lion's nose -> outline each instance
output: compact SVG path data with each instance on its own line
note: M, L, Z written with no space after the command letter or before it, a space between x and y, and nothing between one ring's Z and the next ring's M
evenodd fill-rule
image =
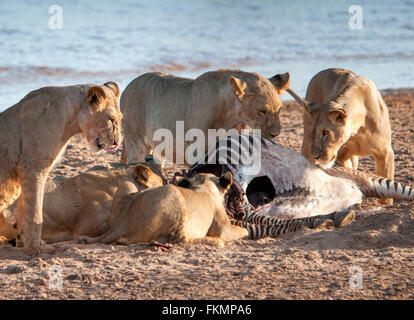
M275 129L271 130L268 133L269 135L272 139L279 135L280 133L280 128Z
M322 153L321 149L315 146L312 146L311 151L312 158L318 160L316 159L320 159L322 157Z

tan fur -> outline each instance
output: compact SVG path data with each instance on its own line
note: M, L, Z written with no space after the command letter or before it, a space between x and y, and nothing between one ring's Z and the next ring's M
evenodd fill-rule
M42 216L43 196L46 180L50 170L63 153L70 138L76 134L83 133L94 148L109 148L121 143L121 133L120 129L122 116L118 107L117 85L113 83L107 83L101 86L87 85L80 85L64 87L47 87L31 92L18 103L0 114L0 181L0 213L9 206L22 194L21 201L20 219L24 221L23 231L25 250L28 254L38 254L40 250L40 238L42 222Z
M85 238L81 240L90 243L100 242L105 243L118 243L125 244L144 243L149 241L182 242L194 241L198 239L205 239L208 243L212 238L218 238L224 241L235 240L248 237L248 230L232 225L227 215L224 205L224 195L232 183L231 174L228 173L221 177L217 177L211 174L200 174L188 180L189 184L185 188L169 185L150 189L140 193L133 193L125 196L116 208L112 211L115 217L112 221L111 229L102 236L95 238Z
M208 129L229 129L256 128L261 129L263 136L271 139L280 134L279 111L282 105L278 92L282 92L286 88L289 77L283 77L273 85L270 81L255 73L231 70L220 70L205 73L195 79L182 78L163 73L147 73L133 80L122 93L120 103L123 114L124 144L122 162L127 163L135 161L142 161L143 157L153 149L158 142L153 141L154 132L160 128L170 129L174 136L174 143L185 146L183 139L175 140L176 121L184 121L184 131L194 128L200 129L207 138ZM179 150L180 155L174 154L174 159L167 159L171 161L178 158L185 160L183 152ZM275 86L279 86L277 91Z
M150 188L163 185L163 178L161 168L153 161L114 169L90 171L62 181L48 183L46 188L50 190L45 192L44 197L42 235L42 239L49 243L54 242L71 240L80 236L99 236L109 229L112 206L118 206L114 198L119 199L128 194ZM0 215L0 235L13 240L17 235L17 229L13 228L17 218L18 200ZM4 214L6 215L9 221L6 221Z
M17 236L17 229L15 225L15 221L7 219L4 215L0 213L0 237L4 240L8 240L15 239ZM16 218L13 220L17 220L17 216L13 218Z
M376 174L393 180L394 174L394 155L391 143L391 130L388 109L374 83L366 77L357 75L350 71L342 69L327 69L315 75L309 84L305 100L304 125L304 138L302 146L302 154L314 163L325 166L336 161L343 166L357 170L359 156L373 156L375 160Z

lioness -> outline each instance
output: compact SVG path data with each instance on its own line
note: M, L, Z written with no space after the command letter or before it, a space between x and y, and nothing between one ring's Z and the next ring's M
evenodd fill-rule
M302 154L314 163L326 167L331 167L336 160L340 165L357 170L359 156L372 155L375 159L375 170L377 175L393 179L394 173L394 154L391 143L391 131L388 108L382 98L380 93L373 82L364 76L357 75L348 70L340 69L327 69L314 76L308 86L305 101L289 90L295 99L304 106L304 138L302 146Z
M124 139L122 162L126 163L139 161L155 147L154 132L160 128L167 129L174 133L174 145L181 148L174 148L174 159L186 160L184 154L186 147L184 137L175 135L176 129L176 121L184 121L184 132L192 128L199 129L207 137L208 129L217 129L222 128L226 130L233 128L238 129L261 128L263 136L271 139L280 134L279 112L282 104L278 95L290 85L288 72L281 77L274 76L272 82L255 73L231 70L220 70L205 73L195 79L180 78L167 73L149 73L142 75L131 82L122 93L120 101L121 110L124 115L123 121ZM167 160L174 161L167 156Z
M249 238L249 231L241 227L232 225L224 207L224 195L232 183L232 174L228 172L220 177L209 174L201 174L189 179L185 178L178 183L184 187L176 186L170 184L147 190L141 193L132 193L124 197L113 211L110 230L101 236L94 238L85 237L80 241L90 243L113 243L128 244L143 243L155 240L174 243L200 240L218 242Z
M132 192L139 192L145 189L163 185L165 181L162 172L162 167L156 163L151 157L147 157L146 162L138 164L120 165L113 169L101 168L96 168L92 170L67 179L63 178L47 183L44 197L42 235L42 239L50 243L54 242L71 240L81 236L98 236L109 230L111 209L115 205L114 198L119 199ZM17 235L16 225L18 205L18 200L0 215L0 235L8 239L14 239Z
M24 218L23 235L25 250L30 255L38 254L40 250L40 239L42 223L42 217L43 195L46 181L50 170L59 157L64 153L66 145L71 137L79 133L85 134L92 148L97 151L101 149L108 151L114 151L121 142L121 114L118 107L119 87L113 82L108 82L101 86L93 85L79 85L63 87L47 87L36 90L28 94L18 103L0 114L0 213L9 206L22 194L19 214Z

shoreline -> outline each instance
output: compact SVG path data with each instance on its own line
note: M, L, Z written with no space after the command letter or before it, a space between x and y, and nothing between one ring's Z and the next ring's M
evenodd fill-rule
M13 85L9 89L8 87L11 80L8 76L3 79L0 77L0 82L4 88L4 94L0 89L0 113L13 106L26 96L30 92L46 86L63 86L90 83L94 83L98 84L101 82L113 81L118 84L121 92L125 89L128 84L137 77L147 72L152 72L157 71L171 73L179 76L188 77L179 74L175 70L171 70L167 67L163 69L157 69L151 68L147 70L120 70L116 72L96 71L72 71L75 76L73 77L62 76L66 73L64 68L54 68L49 72L46 67L37 67L42 72L40 76L36 78L36 82L40 81L40 85L34 85L34 80L22 78L19 74L20 84L25 92L20 92L19 88ZM390 87L379 90L382 95L414 92L414 87L403 87ZM294 100L288 93L284 93L281 97L283 102L289 102ZM291 85L292 90L299 94L301 90L295 86L295 82L293 78ZM210 71L210 69L198 69L197 76L205 72ZM239 69L246 71L253 72L255 70L244 70L243 67ZM270 74L266 74L260 73L264 76L273 76ZM0 68L0 75L2 70L7 68ZM305 96L307 84L303 96ZM9 100L10 94L13 98ZM51 81L45 81L49 79L49 76ZM2 96L7 98L3 100ZM232 68L224 68L227 69L234 69ZM5 71L6 74L10 71ZM294 76L291 72L291 77ZM55 74L57 75L55 79ZM158 67L159 65L154 66Z

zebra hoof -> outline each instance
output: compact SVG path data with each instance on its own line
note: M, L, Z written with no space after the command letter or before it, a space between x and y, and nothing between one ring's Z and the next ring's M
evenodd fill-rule
M343 227L349 224L355 220L356 215L354 210L347 210L343 211L334 213L333 218L334 223L335 227Z
M387 198L383 199L376 199L377 204L381 206L392 206L393 204L393 199L391 198Z
M326 220L318 220L313 223L312 228L312 229L321 228L334 228L334 223L333 221L329 219L324 219Z

